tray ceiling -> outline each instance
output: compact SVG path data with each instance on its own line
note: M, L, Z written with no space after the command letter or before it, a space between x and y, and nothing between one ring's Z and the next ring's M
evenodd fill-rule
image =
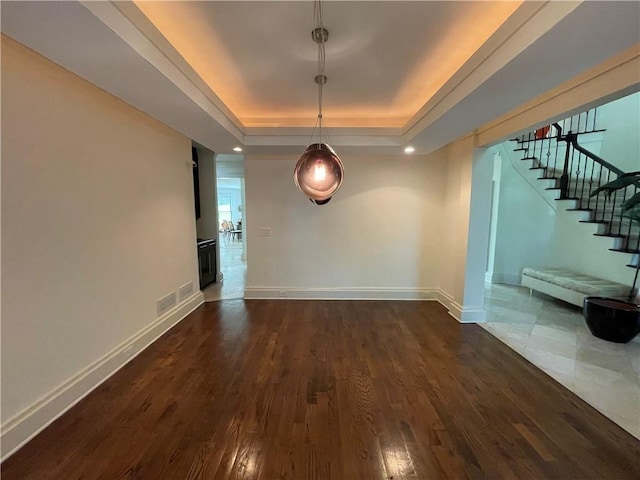
M326 71L329 81L325 88L324 103L325 120L329 126L352 126L403 127L519 6L521 2L375 2L346 1L324 3L324 24L330 33L326 48ZM313 2L262 2L258 1L214 2L158 2L138 1L137 6L245 126L314 126L317 112L317 88L313 80L317 72L317 47L310 37L313 27Z
M411 143L417 154L429 153L624 51L640 46L640 2L537 2L326 1L324 22L330 32L327 50L324 113L332 144L344 152L395 154ZM2 32L217 153L230 153L240 145L246 153L295 153L308 143L317 114L316 47L309 34L314 27L312 1L249 1L167 2L101 1L1 1Z

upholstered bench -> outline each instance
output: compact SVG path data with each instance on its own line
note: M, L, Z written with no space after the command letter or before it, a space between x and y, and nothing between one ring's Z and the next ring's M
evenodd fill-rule
M630 287L625 285L562 269L550 268L524 267L522 274L522 285L527 287L581 307L586 296L626 297Z

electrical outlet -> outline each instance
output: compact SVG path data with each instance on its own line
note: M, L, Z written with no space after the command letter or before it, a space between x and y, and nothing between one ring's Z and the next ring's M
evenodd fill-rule
M260 227L260 236L271 236L272 234L272 228L270 227Z
M286 290L280 290L279 292L279 296L282 297L287 297L288 295L288 291Z

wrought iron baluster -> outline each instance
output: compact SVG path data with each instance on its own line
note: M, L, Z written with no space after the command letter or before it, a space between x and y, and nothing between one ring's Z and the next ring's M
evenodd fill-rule
M640 229L622 213L621 204L640 190L637 182L626 189L609 193L602 193L592 197L593 193L598 187L625 173L618 168L584 148L577 141L579 135L598 131L597 108L571 116L560 122L552 123L545 135L539 135L543 130L537 129L523 133L515 139L518 143L518 149L524 152L524 159L532 159L533 169L543 169L541 178L556 179L556 187L560 186L560 199L576 199L578 208L592 211L590 221L606 224L606 229L603 234L621 237L620 249L633 252L640 250ZM565 149L562 167L558 163L562 154L560 141ZM633 259L640 262L640 254ZM550 127L554 128L553 134Z
M579 151L578 158L578 169L576 172L577 181L576 179L576 187L580 186L580 181L582 182L580 188L578 197L581 208L586 208L586 205L584 205L584 190L586 174L586 167L587 157L580 152ZM582 162L583 156L584 158L584 162Z
M569 178L569 194L570 198L576 198L577 196L577 180L573 182L571 182L571 178ZM571 162L569 167L569 171L570 173L574 171L575 155L576 151L575 149L571 149ZM573 183L573 196L571 196L571 189L572 183Z
M553 125L556 130L555 145L555 149L554 164L553 168L554 172L553 176L556 177L557 173L558 151L560 140L560 139L562 132L561 128L558 123L554 123Z
M600 220L603 220L604 216L604 205L602 211L599 207L602 197L600 194L595 197L596 201L595 208L596 214L595 216L597 220L598 218L596 217L601 216ZM598 186L599 186L605 183L602 180L603 170L602 165L598 164L599 169L598 172ZM604 199L603 201L602 203L604 203Z
M585 115L585 131L588 131L588 127L589 115L591 111L592 110L587 110L586 114Z
M592 201L595 201L596 205L595 211L597 211L597 196L596 199L592 199L591 195L593 191L594 176L595 170L596 162L591 159L591 169L589 185L587 208L591 208L591 205Z
M567 142L566 146L565 157L563 167L563 172L561 176L560 182L560 186L561 192L560 198L564 199L568 198L569 194L569 162L570 152L569 145ZM568 138L571 134L571 131L567 135Z
M623 218L622 209L620 208L619 195L619 191L617 190L613 192L613 198L611 212L611 224L614 225L614 218L618 218L617 227L613 233L620 235L622 234L623 226ZM624 189L622 194L622 202L624 202L626 189Z
M631 250L635 250L636 252L640 252L640 223L635 231L635 241L630 237L629 243L627 248ZM640 192L640 188L634 187L631 193L634 195ZM640 253L636 253L635 261L640 262ZM630 220L630 225L633 225L633 221ZM631 230L630 233L634 233Z

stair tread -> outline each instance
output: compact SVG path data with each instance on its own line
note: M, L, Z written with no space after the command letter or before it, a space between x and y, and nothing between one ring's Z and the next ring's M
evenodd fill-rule
M625 249L610 248L609 250L611 251L625 253L637 254L640 253L640 250L636 249L629 249L623 248Z
M561 187L548 187L544 189L547 190L561 190ZM566 199L573 200L580 200L580 198L578 197L567 197L562 199L568 200Z
M611 196L603 192L596 196L591 196L592 192L607 182L600 177L594 178L588 171L582 172L575 176L570 172L564 173L561 164L559 169L552 158L542 159L531 154L536 152L535 142L543 141L548 138L539 139L535 138L514 138L518 144L514 151L521 151L525 152L522 160L531 160L532 164L527 170L543 170L537 180L556 180L555 186L544 187L544 190L551 191L558 190L561 194L554 200L571 200L576 202L571 209L566 207L566 211L589 212L588 220L578 220L579 223L603 225L597 228L598 232L592 235L599 237L607 237L613 239L612 243L617 248L608 248L609 251L635 255L632 262L625 266L636 269L640 263L640 232L636 231L633 226L625 225L626 219L620 216L620 206L623 202L625 197L621 195ZM561 197L563 190L558 184L564 179L568 183L564 191L567 196ZM605 130L591 130L579 134L599 132ZM549 141L558 139L553 136Z

